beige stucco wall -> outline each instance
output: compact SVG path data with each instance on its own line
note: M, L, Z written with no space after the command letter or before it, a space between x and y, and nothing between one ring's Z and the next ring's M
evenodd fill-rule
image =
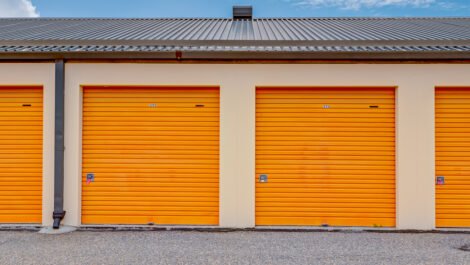
M43 86L43 130L44 134L43 143L43 185L42 208L43 206L42 217L43 225L47 226L52 224L54 176L54 109L55 105L54 98L55 93L54 90L54 64L50 63L26 63L22 64L0 63L0 86L9 85L34 85Z
M225 227L253 227L255 222L255 90L258 86L397 86L397 229L431 229L435 227L434 186L434 86L470 86L470 64L255 64L93 64L67 63L66 68L65 191L65 209L67 213L63 224L80 226L81 162L81 85L204 85L221 86L221 113L220 210L220 226ZM53 64L0 64L0 84L43 84L45 89L44 206L44 225L50 225L53 202L53 133Z
M220 226L225 227L253 227L255 223L255 185L254 181L255 163L255 87L260 86L397 86L397 228L402 229L432 229L435 225L434 190L434 87L438 85L443 86L459 86L470 85L470 65L460 64L408 64L404 65L396 64L298 64L294 65L282 64L89 64L76 64L66 65L66 195L65 206L68 213L64 221L68 225L80 225L80 137L81 97L80 86L85 85L211 85L221 86L221 97Z

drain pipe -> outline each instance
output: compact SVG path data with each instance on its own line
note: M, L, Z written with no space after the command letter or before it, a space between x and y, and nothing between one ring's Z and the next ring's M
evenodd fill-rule
M64 91L65 85L65 69L64 60L56 60L55 63L55 141L54 164L54 194L53 229L59 229L61 220L63 219L66 213L63 208L64 194L64 105L65 95Z

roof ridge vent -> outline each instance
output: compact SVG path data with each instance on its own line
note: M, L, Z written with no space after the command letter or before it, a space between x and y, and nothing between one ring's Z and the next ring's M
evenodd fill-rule
M245 6L233 6L233 19L246 19L250 20L253 19L253 7L251 6L247 6L247 5Z

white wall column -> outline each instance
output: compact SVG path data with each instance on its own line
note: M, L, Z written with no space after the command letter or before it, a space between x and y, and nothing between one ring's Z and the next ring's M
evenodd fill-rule
M434 152L435 148L434 107L434 87L432 83L426 81L424 76L420 79L418 74L415 78L401 80L400 85L397 90L397 110L396 114L397 122L397 205L397 229L435 229L435 192L434 185L435 159Z
M249 82L240 80L224 80L225 82L221 85L220 96L221 111L220 144L220 226L225 227L254 227L255 223L255 183L254 179L255 173L255 86Z
M78 76L74 73L70 64L66 64L65 71L65 148L64 193L64 209L66 212L65 218L62 222L63 225L78 226L81 224L81 160L81 134L82 128L81 123L82 109L81 111L82 95L79 79L77 81Z

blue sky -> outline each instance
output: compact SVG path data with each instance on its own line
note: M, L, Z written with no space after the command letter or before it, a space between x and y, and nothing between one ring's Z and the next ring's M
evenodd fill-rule
M13 16L69 17L231 17L231 6L238 4L254 5L254 16L259 17L315 17L344 16L470 16L470 0L0 0L0 17Z

